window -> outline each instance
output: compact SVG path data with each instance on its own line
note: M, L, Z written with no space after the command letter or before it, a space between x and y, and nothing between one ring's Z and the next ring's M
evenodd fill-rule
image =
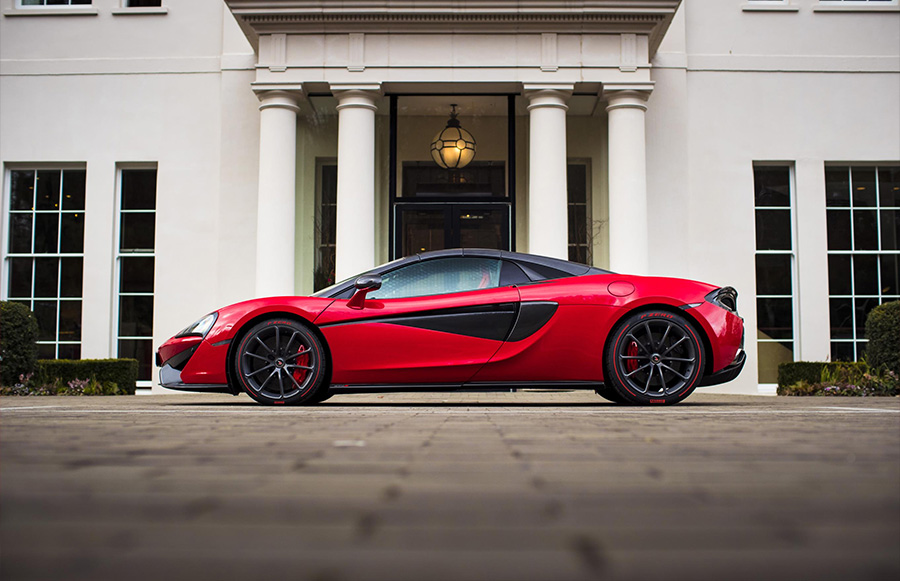
M900 299L900 185L900 166L881 167L867 166L854 167L834 166L825 170L828 238L828 260L831 348L832 360L859 360L866 350L865 321L870 311L881 303Z
M152 377L153 353L152 343L153 329L155 250L155 213L157 178L156 168L121 168L119 176L119 230L117 260L118 266L118 323L117 328L118 356L137 359L139 363L139 381L149 381Z
M336 162L317 162L317 201L314 221L315 239L315 255L314 290L317 291L335 283L335 251L336 229L336 201L337 167Z
M768 384L777 383L777 370L780 363L794 360L794 323L796 310L794 303L794 288L793 218L792 167L785 165L760 165L754 167L756 239L756 284L758 340L758 371L759 383Z
M7 262L8 282L7 299L27 305L35 314L39 325L38 354L40 358L80 359L81 350L81 327L85 193L86 173L84 169L18 169L9 171L9 232Z
M586 162L579 163L569 163L567 169L568 236L568 260L588 265L592 265L592 245L593 241L590 202L590 185L589 168Z
M20 0L19 5L23 7L36 6L65 6L88 5L92 4L92 0Z
M430 260L409 265L383 275L382 288L368 295L372 298L384 299L403 298L454 293L480 289L497 288L499 284L502 261L496 259L469 257Z
M125 6L130 8L141 7L162 7L162 0L125 0Z

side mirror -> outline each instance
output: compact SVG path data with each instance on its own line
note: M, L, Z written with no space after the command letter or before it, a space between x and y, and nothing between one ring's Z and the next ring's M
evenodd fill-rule
M381 288L382 284L382 277L377 275L362 275L356 279L354 284L356 291L347 304L348 308L360 309L364 308L367 293Z

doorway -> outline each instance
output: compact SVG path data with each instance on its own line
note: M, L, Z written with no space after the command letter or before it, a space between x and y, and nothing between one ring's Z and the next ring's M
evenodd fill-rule
M484 248L504 250L510 250L510 218L509 205L504 203L483 203L479 204L411 202L395 204L396 226L395 255L399 257L412 255L422 252L452 248Z

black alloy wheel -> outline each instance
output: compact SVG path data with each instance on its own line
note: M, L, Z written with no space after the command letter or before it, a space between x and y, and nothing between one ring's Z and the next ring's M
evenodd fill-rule
M684 316L659 309L632 314L617 327L604 358L605 381L625 402L642 405L655 404L672 404L680 402L692 392L700 379L705 361L703 346L698 333Z
M239 385L256 401L263 404L292 404L317 403L321 396L320 392L328 389L324 384L326 360L321 343L315 334L305 325L289 319L275 318L258 323L242 336L234 357L234 375Z

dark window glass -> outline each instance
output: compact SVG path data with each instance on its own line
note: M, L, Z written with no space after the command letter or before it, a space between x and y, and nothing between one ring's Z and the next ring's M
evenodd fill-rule
M854 273L854 285L855 295L877 295L879 290L878 283L878 260L877 255L869 254L855 254L853 257Z
M59 359L66 359L75 360L80 359L80 344L59 344Z
M38 344L38 359L52 359L56 358L56 344Z
M59 306L60 311L59 326L59 341L81 341L81 313L82 305L81 301L60 301Z
M583 245L587 243L587 228L586 205L568 205L568 217L569 231L568 240L570 244L576 244Z
M26 214L10 213L10 238L9 245L11 253L30 253L32 249L32 214Z
M825 172L826 186L826 205L829 207L850 207L850 193L849 168L845 167L835 167L833 168L827 168Z
M121 175L122 182L121 189L122 194L121 209L126 210L155 210L157 175L156 169L141 170L122 170Z
M57 170L55 171L37 171L36 210L58 210L59 206L60 184L61 172Z
M568 248L568 260L574 262L584 264L588 264L587 247L583 245L570 245Z
M828 250L851 250L851 244L850 212L841 210L829 210L827 213L827 224Z
M853 210L854 228L854 250L878 250L878 245L876 219L877 212L873 210Z
M834 295L852 295L851 278L851 257L847 254L833 254L828 256L829 268L829 294Z
M317 250L315 256L314 289L319 290L335 283L335 249L334 245L336 240L336 199L337 165L321 165L320 204L316 207L315 221Z
M34 297L47 298L56 298L58 294L59 259L55 258L36 258L34 269Z
M791 256L786 254L771 255L767 254L756 255L757 295L792 295L791 265Z
M881 283L882 295L900 295L900 254L884 255L880 256L881 272Z
M865 355L866 350L868 343L867 341L858 341L854 344L856 345L857 360L861 360Z
M322 222L321 235L321 245L334 245L336 241L336 206L332 205L324 205L321 209L321 218Z
M14 258L10 260L8 296L12 298L21 297L31 297L32 283L33 258Z
M138 374L138 380L148 380L152 379L153 353L152 340L134 340L120 339L118 343L118 355L122 358L132 358L137 359L139 363Z
M793 334L792 329L793 324L792 303L792 298L757 298L757 310L759 339L791 339Z
M119 336L152 336L153 305L153 297L149 296L120 296L119 327Z
M36 300L34 302L33 311L37 320L39 328L38 341L56 341L57 301L44 301Z
M869 207L874 208L876 205L876 177L874 168L853 168L852 172L853 188L853 203L854 207Z
M900 167L892 168L879 168L879 194L881 207L900 207Z
M373 298L388 299L455 293L479 289L496 288L499 283L501 260L473 257L469 258L448 258L425 261L406 266L383 275L382 288L368 295Z
M154 257L129 257L121 257L120 292L129 293L152 293L154 289Z
M127 5L129 7L159 7L162 5L161 0L128 0Z
M120 250L124 251L131 250L140 250L153 251L155 243L155 214L151 213L123 213L121 216L121 235Z
M61 258L61 264L60 297L82 297L83 268L83 258Z
M900 250L900 210L887 210L883 209L880 211L881 219L881 250Z
M853 339L852 303L852 299L834 298L830 298L830 317L831 339Z
M62 190L63 196L63 200L62 209L71 211L76 210L84 210L85 204L85 194L86 172L83 170L63 170L63 186Z
M58 213L50 214L35 214L34 252L38 254L43 253L57 253L58 249L57 245L58 241L59 217Z
M831 342L831 361L853 361L855 360L852 342Z
M567 194L569 203L584 204L587 202L587 174L586 166L582 164L569 164L567 167Z
M17 171L10 171L10 210L32 210L34 198L34 185L35 171Z
M756 241L758 250L792 250L790 215L790 210L756 210Z
M879 298L855 298L856 320L856 338L865 338L865 323L869 313L873 309L880 304Z
M790 207L790 171L788 167L754 167L755 206L769 206Z
M61 216L61 222L60 253L82 253L84 246L84 215L80 213L72 214L64 212Z

